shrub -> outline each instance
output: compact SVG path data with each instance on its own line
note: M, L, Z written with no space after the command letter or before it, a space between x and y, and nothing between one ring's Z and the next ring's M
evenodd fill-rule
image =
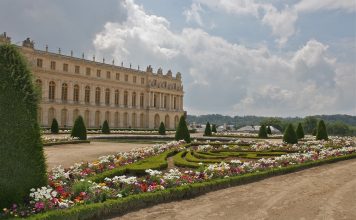
M52 120L51 129L51 133L54 134L58 134L59 132L59 128L57 120L55 118Z
M188 143L190 143L191 142L190 137L189 130L188 130L184 115L182 115L179 122L176 132L175 136L175 140L184 140Z
M328 140L328 136L325 124L323 120L320 120L318 124L318 126L316 136L316 140Z
M217 133L216 125L214 124L213 123L211 131L215 133Z
M297 138L300 139L304 138L305 134L304 136L304 131L301 123L299 123L296 131Z
M25 60L15 47L11 45L6 44L0 46L0 143L0 207L4 208L16 203L21 204L29 194L31 188L35 188L43 186L47 184L46 168L43 146L41 142L40 129L37 122L37 113L39 96L32 82L31 73L27 65Z
M105 134L110 134L110 129L108 123L108 122L109 121L105 120L102 126L102 133Z
M165 126L163 122L161 122L159 128L159 134L161 135L165 135L166 133L166 131Z
M209 122L207 122L206 127L204 132L204 136L211 136L212 134L211 127Z
M87 138L87 133L83 118L81 117L83 116L78 116L76 120L75 121L74 125L72 129L71 134L72 137L76 137L80 139L81 140L86 140Z
M290 144L296 144L298 141L297 136L294 129L292 124L289 124L284 133L283 137L283 141Z
M271 135L272 133L270 126L267 126L267 130L266 131L268 135Z
M261 138L269 138L267 137L267 133L266 126L265 125L261 125L259 130L258 137Z

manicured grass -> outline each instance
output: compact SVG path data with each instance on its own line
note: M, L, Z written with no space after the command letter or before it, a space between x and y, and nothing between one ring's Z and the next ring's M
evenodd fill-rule
M200 183L196 183L168 189L151 193L142 193L115 200L108 200L102 203L97 203L78 206L69 209L49 211L45 213L31 216L27 219L41 220L46 219L56 219L60 220L65 219L101 219L105 217L116 215L120 215L153 205L182 199L186 199L201 195L205 193L221 189L253 182L267 178L294 172L324 164L333 163L338 161L356 158L356 153L352 154L333 158L322 160L314 161L302 164L295 165L258 172L235 176L227 178L216 179Z

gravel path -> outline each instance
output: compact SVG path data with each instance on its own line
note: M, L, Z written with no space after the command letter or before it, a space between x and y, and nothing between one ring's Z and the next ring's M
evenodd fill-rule
M47 159L47 165L49 170L54 167L60 165L63 167L68 167L72 165L77 162L84 161L95 161L99 157L105 155L114 154L118 152L126 152L136 148L147 146L152 146L153 144L126 143L99 142L91 141L90 143L74 144L57 145L44 147L45 154Z
M139 220L178 219L190 220L205 219L271 219L275 220L298 219L356 219L356 159L355 159L317 167L298 172L271 178L245 185L230 188L209 193L192 199L158 205L112 219L128 220L141 219Z

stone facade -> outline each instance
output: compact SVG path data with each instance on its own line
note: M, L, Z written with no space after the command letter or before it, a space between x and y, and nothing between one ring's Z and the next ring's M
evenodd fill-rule
M160 68L154 74L150 65L143 71L114 65L114 62L107 64L103 61L97 63L94 56L92 61L84 59L84 53L81 58L73 57L73 51L69 56L61 54L60 48L58 53L48 52L48 47L43 51L34 48L34 42L27 38L19 48L30 64L34 76L33 80L41 92L41 101L38 113L38 120L42 126L49 127L54 117L56 118L61 128L70 128L77 116L82 115L88 128L99 128L107 119L111 128L157 128L162 120L165 124L167 129L173 129L178 125L179 117L184 114L183 107L183 88L180 72L173 78L171 70L164 74ZM11 43L5 32L0 38L0 43Z

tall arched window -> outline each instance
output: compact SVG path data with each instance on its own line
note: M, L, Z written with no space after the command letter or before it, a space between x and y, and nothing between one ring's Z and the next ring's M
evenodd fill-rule
M117 112L115 112L114 119L114 127L117 128L119 127L119 113Z
M73 126L75 121L78 117L79 115L79 110L78 109L74 109L76 110L73 110Z
M50 101L54 101L55 97L55 86L56 86L54 81L51 81L49 84L49 93L48 97Z
M142 92L140 95L140 107L143 108L144 106L144 95Z
M77 85L74 85L73 96L73 101L76 103L80 102L79 101L79 85L75 84Z
M132 106L135 107L136 107L136 92L133 92L132 97Z
M118 106L119 106L119 90L115 90L115 105Z
M96 111L95 114L95 127L98 128L101 126L100 120L100 116L101 116L99 111Z
M135 128L137 127L137 122L136 113L132 113L132 127Z
M67 109L62 109L61 112L61 126L65 128L67 125Z
M110 89L107 88L105 91L105 103L106 105L110 105Z
M177 109L177 101L176 97L174 97L173 102L173 109Z
M67 102L68 96L68 85L65 83L62 84L62 89L61 98L63 102Z
M90 88L91 87L87 86L85 88L85 102L86 104L90 103Z
M140 128L144 128L145 126L144 119L144 115L145 114L141 113L140 118Z
M52 106L50 109L49 107L48 114L48 124L46 125L51 126L52 122L55 117L55 110Z
M100 97L101 89L98 87L97 86L95 93L95 101L96 105L100 105Z
M36 83L36 86L39 92L40 96L41 99L42 97L42 81L39 79L37 79L35 83Z
M84 116L84 121L87 128L90 127L89 120L90 122L89 118L90 120L90 114L89 110L86 110Z
M155 93L153 96L153 107L155 107L155 108L158 106L157 103L158 105L157 100L157 96Z
M127 107L128 105L128 93L126 90L124 93L124 106Z
M110 127L111 118L110 120L110 117L111 115L109 111L106 111L105 114L105 121L106 119Z
M165 110L167 107L167 95L165 95L164 98L164 103L163 103Z

